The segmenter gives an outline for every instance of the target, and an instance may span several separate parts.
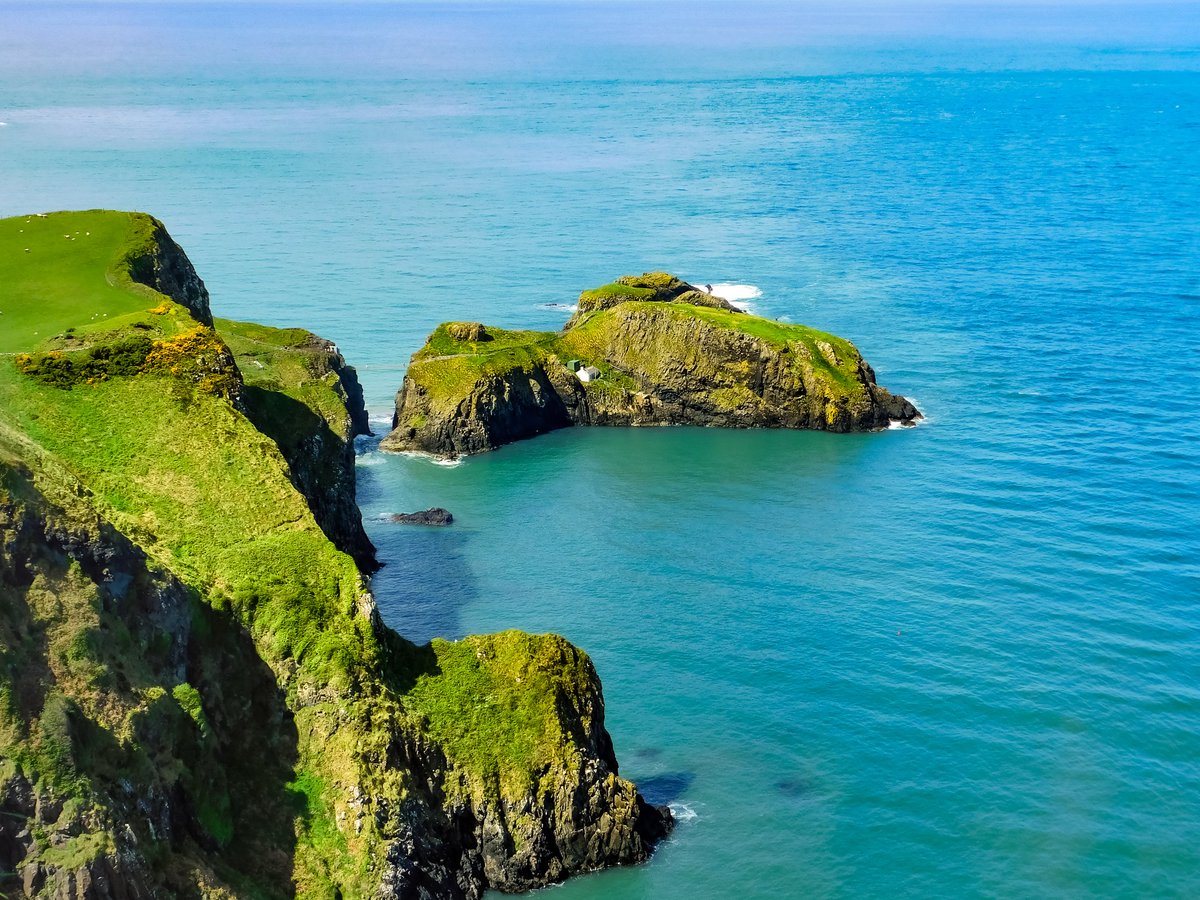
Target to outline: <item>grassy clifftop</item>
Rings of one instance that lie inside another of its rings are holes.
[[[0,352],[28,351],[51,335],[72,331],[80,336],[125,325],[123,315],[137,315],[147,307],[167,298],[157,290],[163,287],[201,323],[212,324],[203,286],[186,284],[195,274],[181,252],[175,260],[163,260],[175,247],[160,222],[145,214],[95,210],[30,215],[0,220]]]
[[[118,878],[129,892],[159,890],[172,895],[361,897],[426,889],[445,896],[475,896],[485,887],[524,888],[599,865],[645,858],[658,822],[605,752],[598,682],[586,658],[557,638],[507,634],[467,644],[416,648],[380,624],[366,582],[318,494],[338,499],[337,475],[356,425],[351,383],[335,349],[306,332],[222,321],[206,325],[207,294],[159,222],[136,214],[88,212],[0,221],[0,255],[17,279],[0,282],[0,544],[0,861],[2,891],[97,896],[95,885]],[[600,854],[535,835],[603,831],[610,819],[635,837]],[[610,778],[615,786],[594,804],[572,808],[571,796],[600,796],[586,786]],[[124,259],[141,260],[138,275],[172,294],[119,277]],[[530,795],[532,772],[555,781],[557,793]],[[537,670],[536,693],[513,673]],[[23,251],[45,253],[42,277]],[[581,698],[577,705],[544,702],[543,695]],[[509,836],[485,847],[482,832]],[[577,708],[589,724],[570,721]]]
[[[147,295],[134,288],[129,275],[127,258],[132,251],[151,242],[153,226],[150,216],[92,211],[0,219],[0,285],[4,285],[4,299],[0,308],[0,352],[14,352],[31,349],[49,336],[74,328],[83,332],[111,324],[103,321],[141,312],[147,307]]]

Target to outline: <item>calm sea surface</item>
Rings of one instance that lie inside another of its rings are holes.
[[[310,328],[335,340],[359,371],[381,430],[409,356],[438,321],[469,318],[512,327],[557,328],[580,289],[648,269],[757,288],[754,311],[831,330],[855,341],[889,388],[913,397],[929,416],[921,428],[858,436],[672,429],[564,431],[450,467],[361,448],[361,501],[387,566],[374,582],[386,620],[415,640],[515,627],[562,633],[591,652],[603,679],[621,770],[679,813],[681,827],[649,866],[586,877],[555,891],[555,898],[970,896],[1200,896],[1200,17],[1195,6],[829,9],[812,6],[111,6],[0,6],[0,215],[94,206],[145,209],[164,219],[208,283],[220,315]],[[437,504],[453,510],[457,524],[439,531],[389,527],[377,516]]]

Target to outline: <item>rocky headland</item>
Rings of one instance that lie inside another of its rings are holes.
[[[642,862],[671,827],[670,812],[650,806],[618,772],[598,677],[588,655],[557,636],[510,632],[414,646],[381,623],[365,575],[376,563],[354,499],[351,441],[367,428],[356,378],[334,346],[306,332],[211,319],[207,290],[161,223],[141,214],[93,211],[1,220],[0,345],[0,895],[91,900],[162,897],[478,898],[489,888],[516,892],[609,865]]]
[[[396,401],[392,432],[381,442],[382,449],[454,456],[484,452],[519,439],[574,425],[687,425],[813,429],[837,432],[867,431],[922,418],[913,403],[878,386],[874,372],[850,341],[806,327],[772,321],[742,312],[726,301],[664,272],[632,276],[581,294],[576,312],[560,332],[508,331],[472,322],[451,322],[439,326],[412,359]]]

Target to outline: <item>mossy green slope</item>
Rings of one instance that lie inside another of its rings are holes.
[[[211,329],[192,313],[201,286],[174,276],[187,306],[153,290],[127,286],[128,299],[103,287],[73,303],[71,283],[92,283],[146,241],[146,216],[86,212],[50,217],[66,233],[72,214],[108,249],[89,253],[67,280],[46,274],[64,299],[41,328],[33,311],[43,293],[31,268],[16,287],[0,284],[0,310],[25,324],[0,357],[0,528],[6,535],[0,575],[6,617],[0,627],[0,856],[29,894],[82,893],[116,877],[131,891],[218,896],[405,896],[422,888],[447,896],[475,897],[485,886],[520,889],[603,864],[643,859],[663,825],[616,771],[603,731],[598,682],[586,658],[557,638],[509,634],[482,639],[505,664],[482,675],[462,667],[467,644],[417,648],[382,626],[356,561],[331,542],[296,471],[322,428],[341,442],[316,446],[344,448],[354,429],[344,378],[309,333],[227,322]],[[111,372],[74,364],[135,335],[151,342],[146,361]],[[604,848],[573,850],[557,834],[596,833],[613,816],[634,836]],[[588,727],[569,722],[570,705],[547,705],[535,691],[580,699]],[[557,793],[530,796],[530,773],[555,773]],[[461,727],[499,695],[510,699],[493,708],[481,733]],[[74,365],[75,380],[44,376],[51,358]],[[514,679],[523,657],[541,674],[527,687]],[[594,803],[559,815],[582,784]],[[154,266],[177,275],[184,263],[160,252]],[[545,649],[573,664],[536,666]],[[146,796],[155,816],[137,813]],[[71,834],[70,853],[55,834]],[[162,230],[154,246],[172,247]]]
[[[692,424],[731,427],[792,427],[845,432],[883,427],[892,421],[911,422],[921,416],[912,404],[876,385],[874,372],[851,342],[829,333],[749,315],[665,272],[626,277],[580,296],[579,309],[561,332],[511,332],[474,324],[471,332],[487,340],[460,340],[461,323],[444,323],[413,357],[398,397],[393,431],[382,443],[386,450],[416,450],[449,455],[484,451],[517,439],[572,424]],[[567,367],[572,363],[597,368],[601,377],[584,382]]]

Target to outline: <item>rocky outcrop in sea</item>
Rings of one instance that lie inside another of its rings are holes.
[[[922,418],[913,403],[878,386],[874,371],[850,341],[806,327],[776,322],[744,313],[723,300],[665,273],[648,273],[581,294],[578,310],[561,332],[535,333],[486,328],[487,342],[465,338],[459,322],[440,326],[412,361],[397,397],[392,431],[380,445],[386,450],[414,450],[449,456],[483,452],[517,440],[571,425],[692,425],[738,428],[793,428],[842,432],[867,431]]]

